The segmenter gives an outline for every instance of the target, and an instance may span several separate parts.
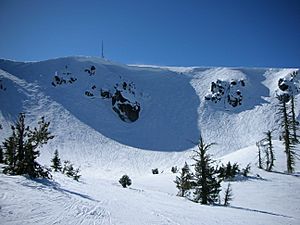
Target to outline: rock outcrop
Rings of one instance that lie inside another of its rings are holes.
[[[212,82],[211,85],[210,93],[205,96],[205,100],[213,102],[213,103],[224,102],[224,104],[228,104],[232,106],[232,107],[236,107],[242,104],[243,96],[241,91],[244,86],[245,88],[245,82],[243,79],[239,80],[233,80],[229,81],[219,80],[219,78],[216,82]]]

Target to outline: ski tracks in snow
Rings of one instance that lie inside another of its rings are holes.
[[[0,210],[1,224],[20,224],[24,225],[28,224],[39,224],[48,225],[52,224],[75,225],[89,225],[91,224],[108,225],[112,224],[110,212],[105,209],[100,201],[89,198],[89,197],[74,191],[65,190],[56,185],[52,186],[47,183],[32,181],[22,177],[8,177],[1,174],[0,187],[1,191],[0,200]]]

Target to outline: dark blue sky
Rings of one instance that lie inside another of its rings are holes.
[[[273,67],[300,67],[300,0],[209,0],[205,1],[197,0],[192,1],[186,0],[122,0],[116,1],[112,0],[102,1],[53,0],[49,1],[39,0],[0,0],[0,57],[19,60],[39,60],[72,55],[90,55],[95,56],[101,54],[101,40],[104,40],[105,55],[108,59],[124,63],[136,63],[187,66],[193,65],[206,66],[242,66]]]

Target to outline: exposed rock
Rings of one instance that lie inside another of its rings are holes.
[[[6,88],[2,82],[2,80],[0,80],[0,90],[6,91]]]
[[[112,98],[112,95],[109,90],[101,89],[100,92],[101,97],[104,98]]]
[[[96,67],[92,65],[91,67],[84,70],[86,72],[87,72],[90,76],[95,75],[96,71]]]
[[[299,88],[299,84],[297,74],[298,76],[298,71],[293,71],[293,72],[284,77],[279,79],[278,82],[278,86],[279,90],[277,90],[277,96],[286,102],[287,102],[290,100],[291,96],[294,96],[299,93],[300,89]]]
[[[112,106],[113,110],[117,113],[122,120],[126,122],[133,122],[137,120],[139,118],[140,106],[138,102],[131,102],[122,95],[121,91],[117,90],[116,90],[115,94],[112,97]]]
[[[242,104],[242,100],[243,98],[242,93],[239,88],[241,88],[245,86],[245,81],[241,79],[242,80],[235,80],[227,81],[219,80],[219,79],[215,82],[213,82],[212,81],[210,91],[211,89],[211,93],[205,96],[205,100],[210,101],[214,103],[222,102],[227,103],[232,106],[236,107]]]
[[[75,83],[73,82],[77,81],[77,78],[73,77],[71,77],[72,73],[68,71],[68,66],[65,66],[65,68],[63,72],[62,71],[62,75],[59,75],[57,71],[56,71],[52,81],[51,84],[55,87],[59,85],[70,83],[69,84]]]

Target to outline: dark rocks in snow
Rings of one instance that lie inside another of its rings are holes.
[[[101,97],[105,99],[112,98],[112,95],[109,90],[101,89],[100,92]]]
[[[3,83],[1,79],[0,82],[0,90],[5,91],[6,91],[6,88]]]
[[[94,95],[94,94],[88,91],[85,91],[85,95],[89,97],[93,97]]]
[[[57,71],[56,73],[55,71],[55,74],[53,78],[53,81],[50,83],[55,87],[59,85],[67,84],[67,83],[71,84],[75,82],[76,80],[77,82],[77,78],[73,77],[71,77],[72,73],[68,71],[68,66],[65,66],[65,70],[62,72],[62,76],[59,76]]]
[[[138,102],[132,102],[124,97],[121,92],[122,91],[116,90],[115,94],[112,97],[112,106],[113,110],[117,113],[122,120],[128,122],[133,122],[137,120],[139,118],[140,106]]]
[[[278,96],[281,96],[282,100],[286,101],[287,102],[289,101],[291,96],[294,96],[299,93],[299,90],[297,78],[298,71],[293,71],[293,72],[284,77],[279,79],[278,82],[278,87],[279,89],[277,93]]]
[[[278,99],[283,102],[287,102],[286,103],[290,100],[291,96],[290,94],[286,93],[282,93],[276,97],[278,98]]]
[[[84,70],[86,72],[87,72],[90,76],[95,75],[96,71],[96,67],[92,65],[91,67]]]
[[[152,174],[159,174],[158,168],[154,168],[156,169],[152,169]]]
[[[117,113],[121,120],[125,121],[126,122],[134,122],[139,118],[139,114],[141,109],[140,104],[137,100],[136,102],[135,90],[135,86],[133,82],[128,82],[122,81],[124,82],[116,83],[114,87],[115,91],[113,95],[108,91],[105,91],[101,90],[101,96],[104,98],[111,98],[112,100],[112,109]]]
[[[93,98],[102,96],[101,97],[104,99],[111,99],[112,107],[113,111],[119,116],[122,121],[129,122],[134,122],[139,118],[139,114],[141,109],[140,104],[136,101],[135,92],[135,86],[133,83],[123,81],[115,84],[114,89],[115,90],[111,90],[108,88],[103,89],[102,87],[98,93],[97,88],[95,84],[92,84],[91,88],[90,89],[85,91],[85,95],[88,97]],[[99,95],[100,92],[100,96]]]
[[[224,81],[219,79],[215,82],[211,82],[211,87],[210,89],[211,93],[205,96],[205,100],[210,101],[214,103],[222,102],[227,103],[233,107],[236,107],[242,104],[242,100],[243,98],[242,93],[239,89],[245,86],[245,82],[243,79],[239,80]]]

